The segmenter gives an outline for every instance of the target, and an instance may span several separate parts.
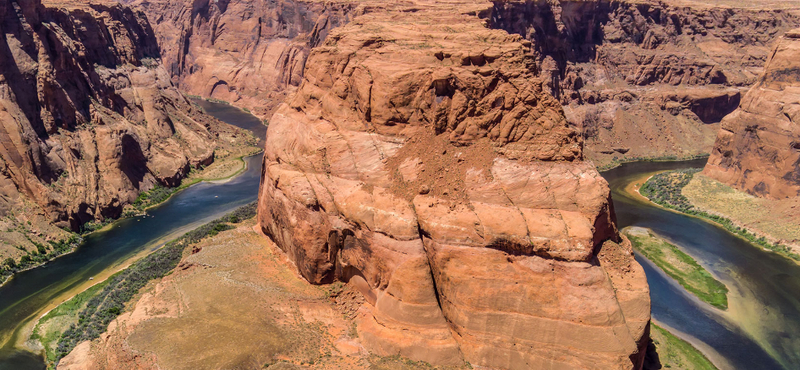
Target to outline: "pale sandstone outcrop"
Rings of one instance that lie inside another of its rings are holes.
[[[634,261],[629,243],[618,236],[608,186],[589,162],[583,162],[580,135],[566,123],[561,107],[536,75],[529,43],[521,37],[486,27],[493,4],[467,0],[446,3],[362,4],[351,23],[336,29],[309,56],[302,85],[270,119],[259,201],[259,226],[288,254],[308,282],[319,284],[343,279],[360,289],[366,300],[357,328],[365,347],[380,355],[397,354],[442,365],[467,361],[475,365],[513,369],[542,368],[640,369],[649,321],[649,292],[642,268]]]
[[[132,203],[140,192],[151,188],[157,183],[174,187],[195,166],[213,162],[217,137],[235,130],[203,114],[192,106],[171,83],[167,71],[158,64],[159,52],[155,37],[144,15],[116,3],[73,1],[49,2],[0,0],[0,31],[7,36],[0,40],[0,167],[1,215],[17,207],[21,197],[29,198],[41,207],[54,224],[76,230],[85,222],[120,216],[124,205]]]
[[[704,170],[706,175],[754,195],[776,199],[800,196],[800,28],[789,32],[778,41],[766,65],[764,73],[744,97],[738,109],[723,120],[710,158]]]

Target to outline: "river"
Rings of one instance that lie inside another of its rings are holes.
[[[728,311],[720,311],[698,300],[645,260],[637,256],[645,269],[651,292],[653,318],[698,346],[723,369],[800,369],[800,342],[796,334],[800,332],[800,266],[791,261],[760,249],[703,220],[664,210],[624,191],[627,185],[657,171],[704,166],[704,160],[682,162],[631,163],[603,173],[611,186],[619,228],[630,226],[647,227],[679,246],[730,288]],[[89,235],[76,250],[41,267],[20,273],[0,289],[0,370],[44,369],[44,365],[39,355],[17,348],[18,342],[26,336],[32,320],[70,296],[96,282],[88,279],[118,270],[127,262],[157,248],[178,235],[256,199],[260,178],[260,155],[245,159],[249,167],[244,173],[226,182],[203,182],[178,193],[162,205],[148,210],[146,215],[119,221],[110,229]],[[251,130],[259,137],[265,137],[266,129],[255,117],[227,105],[196,101],[209,113],[226,122]]]
[[[754,246],[713,224],[700,219],[662,209],[647,201],[625,192],[627,185],[655,172],[673,169],[703,167],[705,160],[679,162],[647,162],[631,163],[603,173],[610,185],[619,227],[633,226],[646,227],[680,247],[729,287],[729,310],[721,311],[696,299],[641,256],[636,256],[645,269],[651,292],[653,318],[687,337],[711,357],[722,369],[796,369],[800,368],[800,275],[800,267],[792,261]]]
[[[74,252],[56,259],[40,267],[19,273],[0,288],[0,370],[14,370],[45,369],[41,356],[20,348],[19,344],[27,335],[33,320],[69,297],[99,281],[99,277],[120,269],[134,258],[141,256],[188,231],[223,215],[238,207],[256,200],[260,181],[261,154],[245,158],[247,170],[230,180],[217,182],[201,182],[178,193],[162,204],[147,211],[146,215],[117,221],[110,229],[90,234]],[[265,138],[266,129],[257,118],[228,105],[196,100],[210,114],[225,122],[250,130],[259,138]]]

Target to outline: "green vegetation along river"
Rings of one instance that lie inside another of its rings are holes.
[[[627,164],[603,174],[611,185],[616,212],[620,227],[637,226],[648,228],[678,245],[729,288],[728,311],[722,311],[696,298],[646,260],[637,256],[644,266],[651,289],[653,317],[699,348],[721,369],[794,369],[800,361],[800,303],[800,265],[754,246],[711,223],[661,208],[629,191],[629,186],[658,171],[702,166],[704,160],[685,162],[659,163],[647,162]],[[121,220],[109,229],[89,235],[76,251],[38,268],[20,273],[0,289],[0,369],[43,369],[42,356],[20,348],[20,342],[27,336],[31,322],[62,301],[121,268],[134,257],[144,255],[181,234],[256,199],[260,177],[260,156],[247,158],[248,170],[230,181],[218,183],[199,183],[177,194],[162,205],[151,209],[143,216]],[[212,114],[225,121],[244,127],[264,128],[257,119],[233,108],[199,101]],[[241,125],[241,119],[248,120],[247,125]]]
[[[721,369],[797,369],[800,363],[800,294],[800,265],[786,258],[755,246],[708,221],[661,208],[636,193],[634,187],[656,172],[684,168],[702,168],[705,160],[681,162],[649,162],[631,163],[603,173],[611,187],[619,227],[637,226],[650,229],[679,247],[728,287],[728,309],[724,311],[718,309],[692,295],[666,274],[640,255],[636,256],[645,269],[651,290],[652,314],[654,319],[674,330],[701,350]]]
[[[205,182],[194,185],[180,192],[161,205],[148,210],[145,215],[118,221],[109,229],[90,234],[73,253],[63,256],[40,267],[19,273],[0,288],[0,370],[44,369],[42,355],[25,350],[20,342],[28,335],[34,320],[59,303],[124,267],[130,261],[160,247],[163,243],[252,201],[256,200],[260,181],[261,155],[246,158],[247,170],[239,176],[225,182]],[[255,134],[262,138],[266,129],[257,118],[228,106],[206,102],[199,102],[209,113],[222,120],[243,128],[264,130]]]

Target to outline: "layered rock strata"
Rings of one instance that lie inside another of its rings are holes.
[[[736,109],[743,94],[761,72],[773,39],[787,30],[800,26],[800,2],[795,0],[767,4],[736,1],[695,2],[667,1],[515,1],[495,1],[486,14],[490,26],[521,35],[530,41],[535,65],[551,93],[564,104],[568,120],[586,140],[585,156],[604,166],[614,161],[645,157],[680,157],[709,153],[722,117]],[[302,0],[260,1],[211,1],[123,0],[146,12],[155,29],[166,65],[180,88],[192,94],[229,101],[267,119],[284,97],[292,94],[303,77],[303,68],[310,49],[320,43],[331,30],[361,13],[380,9],[380,5],[356,7],[357,2]]]
[[[346,1],[331,2],[279,0],[237,1],[181,0],[122,0],[147,13],[158,39],[164,64],[173,77],[173,81],[181,90],[193,95],[224,100],[248,109],[258,116],[268,118],[279,103],[295,90],[302,80],[302,73],[309,50],[324,40],[330,30],[346,21],[354,7]]]
[[[721,120],[738,106],[741,97],[761,73],[774,39],[787,30],[800,26],[800,2],[759,3],[740,1],[691,2],[671,1],[496,1],[491,21],[493,27],[520,34],[532,42],[532,49],[544,80],[555,96],[564,104],[568,119],[586,138],[586,156],[601,165],[617,160],[645,157],[678,157],[709,153]]]
[[[166,71],[159,63],[159,52],[155,37],[143,14],[115,3],[52,2],[1,0],[0,5],[0,31],[5,35],[0,42],[0,215],[17,214],[22,201],[32,201],[42,209],[52,224],[77,230],[84,222],[119,216],[125,204],[132,203],[140,192],[151,188],[158,183],[174,187],[192,167],[213,162],[217,137],[235,135],[234,129],[202,114],[174,88]]]
[[[760,78],[744,97],[738,109],[723,120],[710,158],[704,170],[704,174],[756,196],[778,199],[800,196],[800,28],[787,33],[778,41]]]
[[[560,105],[537,74],[530,43],[518,35],[488,28],[491,3],[465,0],[445,3],[361,4],[350,23],[334,30],[309,55],[302,84],[271,118],[267,138],[258,215],[260,228],[286,253],[309,282],[319,284],[341,279],[358,288],[366,299],[357,323],[362,343],[378,355],[400,355],[441,365],[463,363],[507,369],[549,368],[618,369],[641,368],[650,315],[648,288],[642,268],[634,261],[629,242],[618,235],[607,184],[583,157],[580,134],[567,123]]]

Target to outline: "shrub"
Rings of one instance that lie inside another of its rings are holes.
[[[800,261],[800,255],[793,252],[787,247],[778,243],[772,244],[763,236],[759,237],[743,228],[735,226],[731,220],[721,216],[696,209],[682,193],[683,189],[700,169],[686,169],[661,173],[653,176],[640,188],[640,193],[656,203],[666,208],[673,209],[694,216],[705,218],[718,224],[731,233],[740,237],[757,246],[774,251],[790,258]]]
[[[241,207],[222,217],[197,228],[170,242],[160,249],[133,264],[129,267],[112,277],[102,291],[88,301],[85,308],[78,315],[79,319],[77,324],[72,324],[61,336],[56,347],[56,363],[74,349],[76,345],[84,341],[98,338],[112,320],[124,311],[125,305],[151,280],[163,277],[175,268],[181,259],[184,249],[206,237],[215,235],[221,231],[233,228],[229,223],[235,223],[254,217],[256,213],[256,202]]]

